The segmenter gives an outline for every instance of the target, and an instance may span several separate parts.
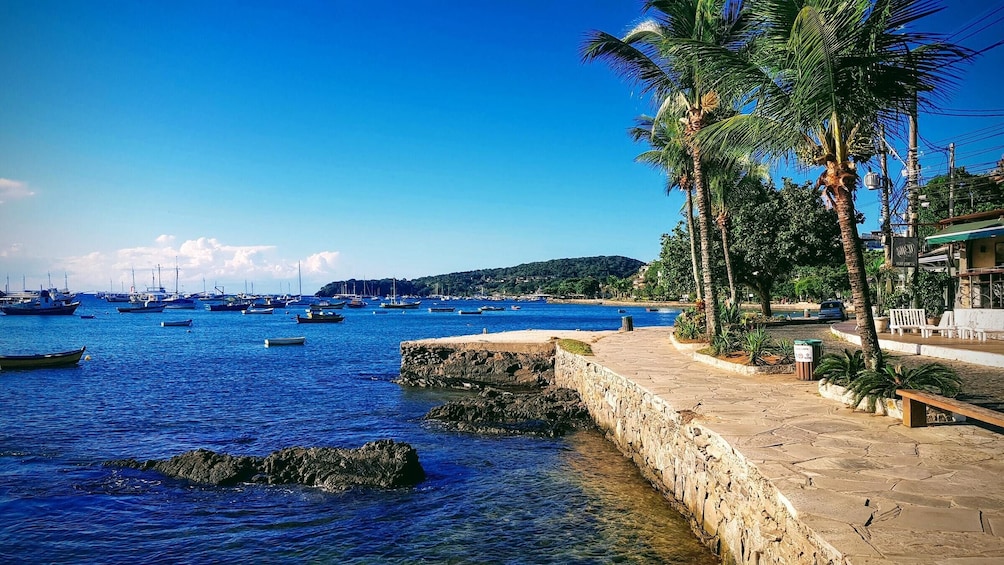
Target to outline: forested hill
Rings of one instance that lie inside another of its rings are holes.
[[[591,257],[553,260],[523,264],[511,267],[477,270],[416,278],[412,280],[400,279],[396,280],[397,294],[402,295],[427,296],[433,294],[460,296],[489,295],[497,294],[515,296],[539,293],[558,295],[578,294],[593,295],[598,291],[600,285],[608,283],[612,278],[623,279],[632,276],[645,264],[641,261],[621,256],[599,256]],[[392,279],[365,281],[353,279],[345,281],[332,281],[318,291],[317,296],[329,296],[345,294],[389,295],[392,291]]]

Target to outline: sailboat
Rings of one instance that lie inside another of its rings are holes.
[[[302,277],[300,263],[298,260],[298,283],[299,285],[298,294],[294,299],[287,302],[286,306],[297,306],[308,305],[312,302],[308,299],[305,299],[302,294]]]
[[[182,296],[179,291],[179,283],[180,269],[176,261],[176,282],[174,294],[163,299],[164,306],[168,309],[195,309],[197,303],[193,299]]]
[[[385,302],[380,304],[380,308],[391,309],[418,309],[422,305],[420,301],[409,302],[400,300],[396,292],[396,279],[393,279],[392,294],[391,302]]]

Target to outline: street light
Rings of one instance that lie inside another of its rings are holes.
[[[864,184],[868,190],[875,190],[881,188],[882,184],[882,176],[875,172],[868,172],[864,177]]]

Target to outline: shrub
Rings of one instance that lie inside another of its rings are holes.
[[[930,363],[914,368],[905,368],[901,366],[885,366],[873,371],[869,370],[863,371],[849,383],[848,389],[853,395],[852,405],[856,406],[863,400],[867,399],[867,406],[870,411],[874,411],[876,401],[881,398],[895,398],[896,389],[915,389],[950,397],[956,397],[961,390],[961,380],[952,368],[936,363]]]
[[[831,353],[823,355],[814,373],[815,376],[826,381],[827,383],[847,387],[865,368],[863,353],[859,350],[851,351],[845,348],[843,354]]]
[[[713,356],[720,356],[740,349],[746,337],[740,332],[728,326],[724,326],[718,335],[713,338],[711,342],[711,348]]]
[[[779,362],[783,364],[792,363],[794,360],[794,344],[793,340],[781,339],[776,341],[773,350],[780,358]]]
[[[677,317],[674,323],[677,338],[687,340],[697,340],[705,337],[706,316],[703,312],[699,312],[695,309],[691,308],[686,310]]]
[[[723,328],[731,326],[737,326],[741,325],[742,319],[742,312],[738,304],[722,304],[719,311],[720,321]]]
[[[766,364],[764,357],[769,351],[769,346],[771,342],[771,337],[762,325],[745,333],[742,345],[743,350],[748,356],[748,364],[753,365],[762,365]]]

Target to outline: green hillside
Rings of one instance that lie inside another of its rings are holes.
[[[423,277],[412,280],[400,279],[396,281],[398,295],[426,296],[436,294],[457,296],[496,295],[519,296],[536,294],[597,296],[602,285],[634,275],[646,263],[619,255],[552,260],[523,264],[511,267],[478,270]],[[317,296],[329,296],[352,293],[382,295],[390,294],[393,280],[389,279],[363,281],[352,279],[345,281],[332,281],[318,291]]]

